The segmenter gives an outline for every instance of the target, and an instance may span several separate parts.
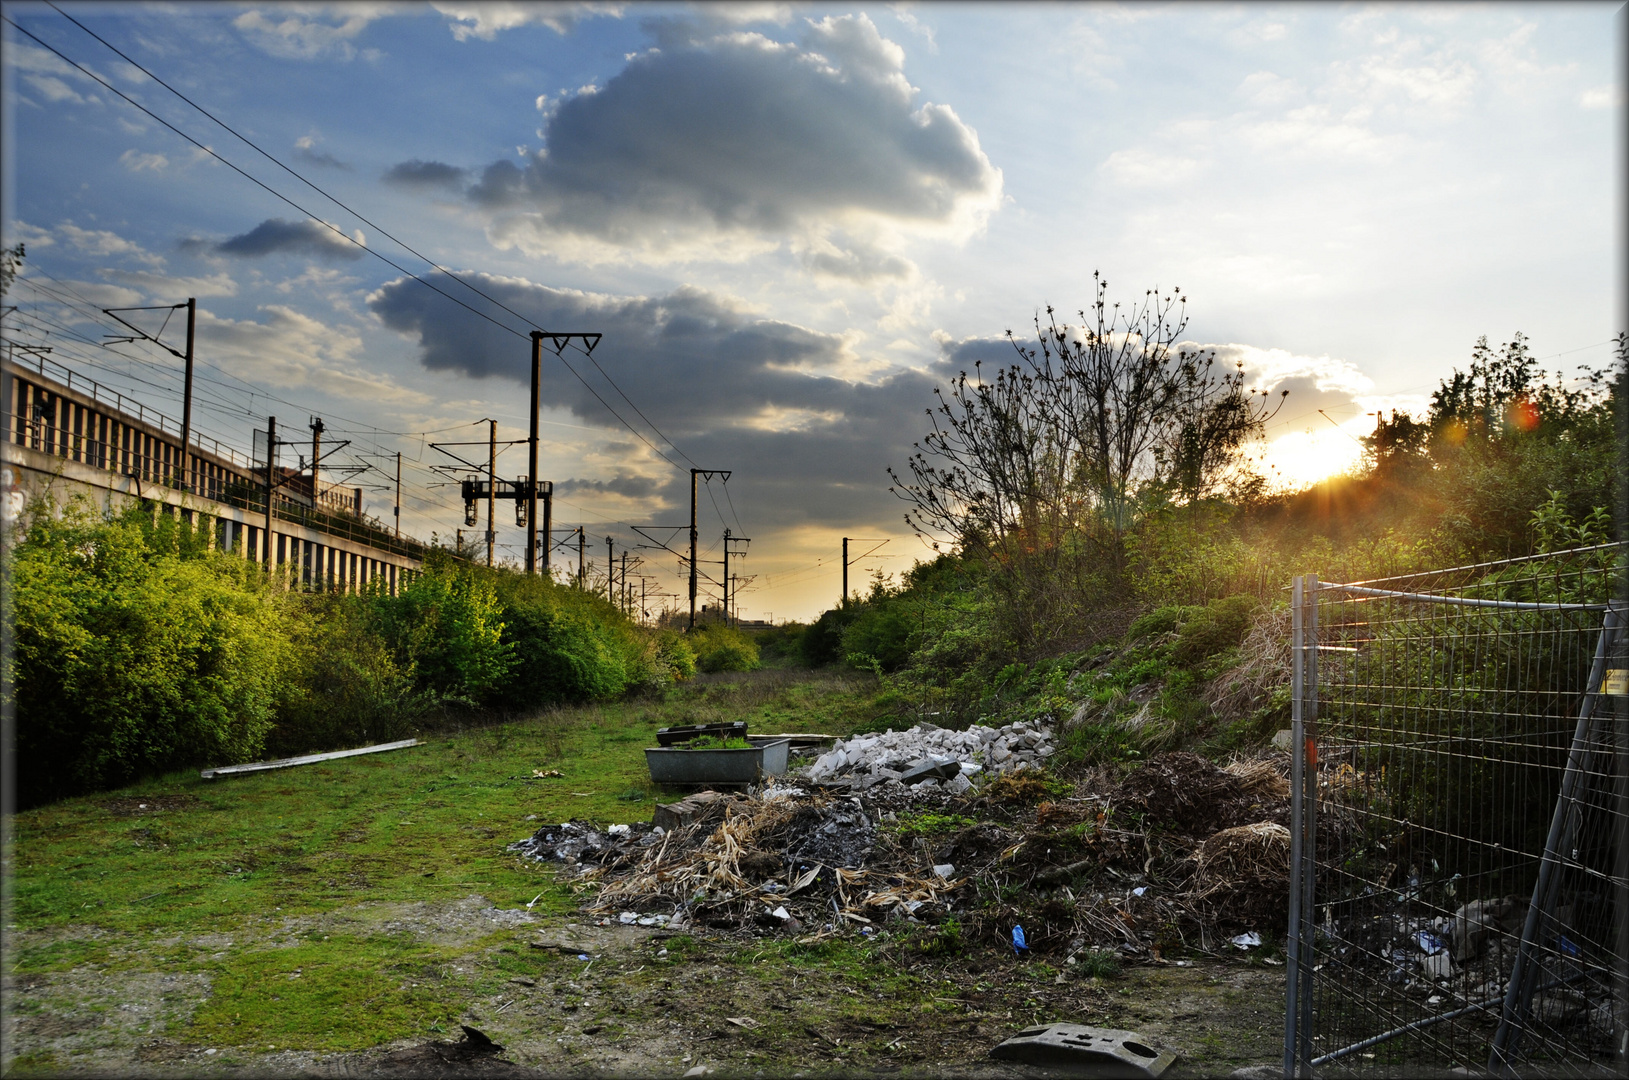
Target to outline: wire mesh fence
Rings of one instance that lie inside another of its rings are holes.
[[[1298,577],[1293,587],[1292,879],[1284,1067],[1287,1076],[1391,1075],[1618,1076],[1629,1074],[1629,712],[1626,708],[1629,630],[1620,630],[1626,546],[1606,546],[1359,583],[1333,584]]]

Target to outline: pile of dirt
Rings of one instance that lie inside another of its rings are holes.
[[[1288,784],[1272,759],[1219,767],[1193,754],[1167,754],[1119,779],[1103,769],[1064,780],[1038,772],[1011,772],[957,796],[943,789],[916,796],[889,782],[864,789],[775,787],[733,796],[696,797],[657,812],[682,823],[666,830],[647,822],[601,829],[583,821],[545,827],[510,850],[556,863],[582,889],[586,908],[604,921],[660,917],[669,930],[700,926],[741,935],[867,933],[887,922],[924,927],[954,919],[961,937],[1008,943],[1015,925],[1022,925],[1032,952],[1068,956],[1087,946],[1116,950],[1125,960],[1157,960],[1169,950],[1218,948],[1240,930],[1276,931],[1283,926],[1288,874]]]
[[[1287,825],[1289,785],[1270,762],[1259,761],[1222,768],[1195,753],[1173,752],[1151,758],[1145,766],[1132,772],[1120,786],[1119,800],[1144,812],[1144,827],[1167,830],[1187,837],[1204,838],[1222,830],[1283,817],[1278,823]]]

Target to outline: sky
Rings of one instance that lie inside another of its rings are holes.
[[[196,429],[246,453],[269,413],[291,440],[321,415],[327,443],[350,440],[325,466],[358,466],[367,512],[390,521],[400,451],[404,532],[450,539],[464,519],[443,451],[484,460],[489,418],[504,442],[527,436],[531,328],[602,334],[593,353],[544,351],[539,476],[555,481],[557,535],[583,525],[591,561],[632,549],[654,608],[683,594],[678,559],[631,528],[678,549],[689,517],[691,468],[730,471],[699,487],[705,601],[717,597],[725,528],[751,543],[731,544],[742,618],[810,618],[838,599],[842,537],[855,537],[851,589],[931,555],[888,486],[927,429],[934,392],[974,359],[1004,361],[1048,304],[1067,314],[1090,305],[1094,271],[1129,305],[1153,287],[1187,296],[1184,341],[1243,365],[1253,386],[1290,393],[1257,451],[1275,484],[1299,485],[1351,465],[1378,409],[1419,411],[1477,341],[1526,334],[1548,370],[1607,365],[1619,323],[1620,5],[681,5],[612,3],[45,4],[4,4],[2,240],[28,246],[11,337],[50,344],[53,359],[178,418],[182,375],[174,358],[154,345],[106,343],[106,308],[198,301]],[[498,557],[518,560],[524,536],[500,510]],[[524,445],[501,454],[499,476],[526,472]]]

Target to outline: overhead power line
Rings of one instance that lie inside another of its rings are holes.
[[[8,15],[0,14],[0,18],[31,40],[192,145],[322,227],[482,319],[519,338],[529,339],[529,332],[522,332],[441,288],[382,253],[357,240],[191,136],[109,82],[25,28]],[[423,255],[296,172],[168,84],[53,4],[53,9],[143,73],[266,158],[452,280],[533,327],[533,321]],[[556,352],[557,359],[613,417],[673,468],[682,468],[616,411],[563,356],[563,349]],[[626,401],[628,397],[602,369],[598,370]],[[652,425],[657,434],[673,446],[672,442]]]

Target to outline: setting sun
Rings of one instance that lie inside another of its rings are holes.
[[[1363,447],[1356,441],[1358,436],[1345,425],[1339,429],[1327,426],[1321,431],[1315,429],[1290,432],[1268,442],[1258,465],[1275,488],[1298,489],[1354,468],[1362,459]],[[1366,416],[1357,421],[1363,424],[1371,423]]]

